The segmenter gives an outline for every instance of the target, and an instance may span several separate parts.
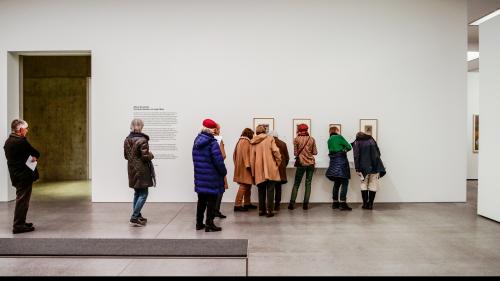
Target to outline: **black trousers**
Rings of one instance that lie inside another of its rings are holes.
[[[32,181],[27,183],[23,183],[16,187],[16,201],[14,214],[14,218],[13,227],[16,228],[22,228],[26,222],[26,218],[29,206],[29,202],[31,197],[32,189]]]
[[[213,225],[213,223],[215,215],[215,207],[217,199],[217,194],[208,194],[198,193],[197,211],[196,216],[196,223],[199,225],[203,224],[204,214],[205,216],[205,209],[206,211],[206,224],[209,225]]]
[[[276,182],[267,180],[269,181],[264,182],[257,185],[258,189],[259,205],[259,211],[262,212],[266,212],[266,206],[267,208],[267,212],[273,212],[274,208],[274,194],[275,184]],[[267,201],[266,199],[267,196]]]
[[[224,193],[221,193],[217,195],[216,203],[215,207],[215,211],[216,213],[220,213],[220,208],[223,196]]]
[[[276,183],[275,184],[275,206],[280,204],[281,203],[282,187],[282,183],[278,182]]]

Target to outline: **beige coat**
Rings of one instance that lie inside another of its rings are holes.
[[[254,182],[251,171],[250,158],[250,154],[251,148],[250,139],[246,137],[240,137],[233,154],[234,168],[235,166],[233,181],[239,184],[254,184]]]
[[[265,134],[261,134],[254,136],[250,143],[252,144],[251,149],[250,159],[252,170],[252,175],[254,176],[255,184],[259,184],[267,180],[277,181],[281,181],[279,170],[279,166],[281,162],[281,155],[273,137]]]

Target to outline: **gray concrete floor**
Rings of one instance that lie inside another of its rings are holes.
[[[35,188],[28,219],[36,224],[36,232],[13,235],[11,230],[14,202],[0,203],[0,237],[50,237],[141,238],[249,238],[249,276],[266,275],[386,275],[500,275],[500,224],[476,215],[477,182],[471,180],[468,184],[467,203],[376,203],[373,211],[362,210],[359,204],[352,204],[353,212],[342,212],[331,209],[329,204],[313,204],[311,210],[303,211],[300,207],[290,212],[284,203],[278,215],[272,218],[259,217],[256,211],[245,213],[234,213],[232,203],[223,203],[222,210],[229,218],[215,222],[224,229],[217,233],[207,233],[194,230],[195,203],[146,203],[143,213],[149,220],[147,227],[131,227],[128,223],[131,207],[129,203],[90,203],[89,184],[85,182],[70,182],[54,184],[39,184]],[[241,260],[134,259],[64,258],[0,258],[0,275],[244,275],[245,263]]]

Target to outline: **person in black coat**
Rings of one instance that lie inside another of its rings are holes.
[[[26,218],[29,206],[29,203],[32,191],[32,185],[39,177],[37,167],[33,170],[25,164],[31,155],[31,162],[36,162],[40,155],[38,151],[32,147],[26,138],[28,131],[28,123],[20,119],[14,119],[11,124],[11,133],[4,145],[4,149],[12,185],[16,188],[16,202],[14,214],[13,231],[14,234],[33,231],[35,230],[33,223],[27,223]]]
[[[362,132],[357,132],[356,139],[352,144],[354,156],[355,169],[361,179],[361,190],[363,201],[362,209],[373,209],[373,203],[378,187],[379,178],[383,177],[386,173],[386,170],[380,157],[381,155],[379,148],[373,137]]]

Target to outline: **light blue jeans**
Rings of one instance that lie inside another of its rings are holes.
[[[132,219],[137,219],[140,217],[142,217],[141,210],[145,203],[148,196],[148,188],[136,188],[135,191],[133,203],[133,210]]]

